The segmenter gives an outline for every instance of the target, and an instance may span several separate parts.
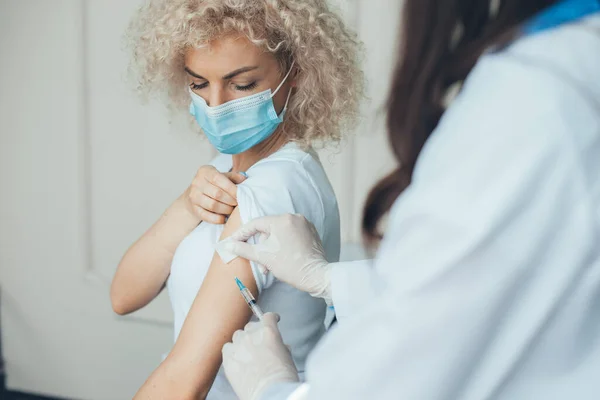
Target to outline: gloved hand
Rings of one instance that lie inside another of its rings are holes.
[[[225,344],[222,350],[223,366],[226,376],[240,400],[255,400],[272,384],[283,382],[299,382],[299,376],[288,347],[284,344],[278,327],[279,315],[272,313],[266,313],[261,321],[248,323],[244,329],[235,332],[232,339],[232,343]]]
[[[325,299],[328,305],[332,305],[331,297],[330,278],[331,267],[326,258],[322,243],[314,226],[302,216],[289,214],[280,216],[270,216],[256,219],[243,226],[226,241],[217,246],[217,252],[225,251],[260,264],[273,273],[276,278],[314,296]],[[260,233],[258,244],[253,245],[245,242],[250,238]]]

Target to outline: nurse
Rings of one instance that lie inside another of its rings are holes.
[[[307,362],[307,383],[301,386],[277,327],[277,315],[267,314],[264,322],[249,323],[223,350],[225,372],[240,399],[354,399],[593,399],[600,393],[600,157],[600,0],[505,0],[498,2],[467,0],[405,0],[402,59],[395,73],[388,109],[388,132],[399,167],[372,190],[365,207],[363,226],[367,243],[379,251],[373,263],[327,264],[313,227],[302,218],[294,216],[268,217],[251,222],[234,235],[226,250],[262,264],[281,280],[328,301],[344,319],[321,341]],[[269,238],[254,246],[243,242],[258,232]],[[384,236],[380,244],[382,218],[389,213]]]

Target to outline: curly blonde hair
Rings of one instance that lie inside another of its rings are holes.
[[[133,54],[131,66],[138,78],[140,92],[145,95],[153,93],[166,94],[174,106],[188,107],[190,100],[184,70],[184,58],[186,50],[206,45],[212,40],[234,33],[244,35],[257,46],[275,55],[284,74],[295,61],[297,87],[289,105],[282,130],[292,140],[308,145],[317,142],[340,141],[342,132],[353,130],[361,100],[364,94],[364,76],[360,66],[362,47],[355,34],[348,29],[338,15],[331,11],[325,0],[148,0],[132,21],[126,36]]]

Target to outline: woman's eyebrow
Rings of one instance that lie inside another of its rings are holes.
[[[258,69],[258,66],[246,66],[248,67],[243,67],[231,72],[221,78],[224,80],[227,80],[232,78],[243,73]],[[205,78],[198,74],[194,72],[188,67],[186,66],[184,69],[188,74],[196,78],[206,80]]]
[[[257,67],[259,66],[246,66],[248,67],[243,67],[232,72],[227,74],[228,75],[223,76],[223,79],[226,80],[230,79],[240,74],[251,71],[259,68]]]
[[[184,69],[188,74],[196,78],[206,80],[205,78],[198,74],[194,72],[186,66]]]

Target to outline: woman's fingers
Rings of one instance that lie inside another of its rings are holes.
[[[224,203],[219,202],[219,201],[204,195],[199,198],[197,205],[206,210],[213,213],[228,216],[234,211],[234,207]]]
[[[236,204],[232,205],[230,203],[235,202],[229,195],[217,188],[207,183],[206,183],[204,187],[199,188],[197,187],[193,187],[189,196],[191,201],[195,206],[200,207],[217,214],[230,215],[233,209]]]
[[[247,177],[245,173],[235,172],[229,172],[224,174],[230,181],[237,185],[243,182],[247,179]]]
[[[190,188],[188,196],[191,203],[197,215],[204,221],[215,224],[223,224],[228,216],[232,213],[237,204],[237,184],[243,182],[246,178],[245,174],[237,173],[221,173],[211,166],[203,166],[199,171]]]
[[[220,225],[224,224],[226,220],[226,216],[225,215],[217,214],[211,212],[204,209],[200,207],[196,206],[196,211],[198,216],[201,220],[206,222],[209,223]]]
[[[208,185],[206,185],[205,194],[206,194],[214,199],[232,206],[236,206],[237,204],[236,197],[237,199],[237,187],[235,183],[231,181],[229,177],[224,174],[216,172],[211,174],[206,177]]]
[[[202,191],[203,189],[203,194],[209,197],[222,203],[227,204],[231,206],[237,206],[237,202],[236,198],[232,196],[227,192],[218,187],[207,182],[207,184],[203,186]],[[223,177],[226,180],[228,180],[227,178]],[[229,181],[229,183],[233,184]]]

